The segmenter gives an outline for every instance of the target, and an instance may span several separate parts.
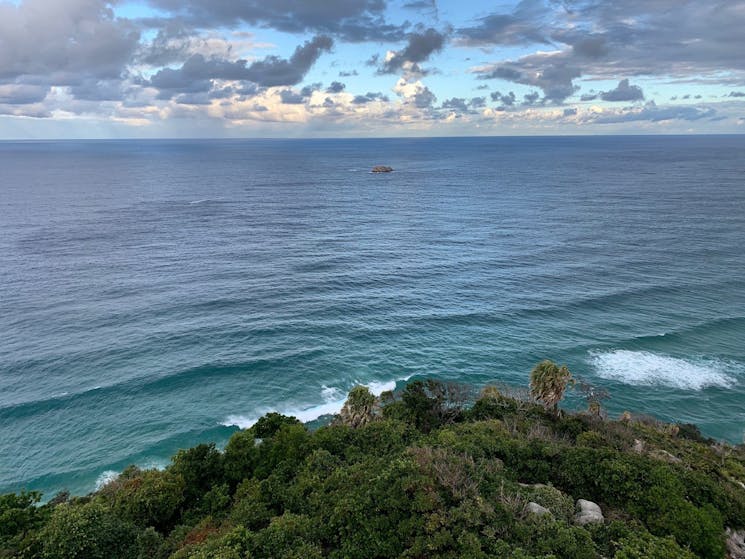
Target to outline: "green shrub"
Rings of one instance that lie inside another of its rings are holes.
[[[169,530],[177,521],[181,506],[184,502],[184,493],[186,486],[182,477],[169,471],[148,470],[140,471],[135,468],[125,471],[122,476],[102,491],[102,496],[111,503],[114,510],[118,516],[143,528],[153,526],[162,531]]]
[[[56,507],[48,523],[40,533],[43,559],[129,559],[137,556],[137,533],[133,525],[127,522],[99,501],[92,501],[82,505],[72,504],[64,504]]]

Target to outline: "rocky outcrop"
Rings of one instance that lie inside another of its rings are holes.
[[[552,515],[551,511],[537,503],[533,502],[529,502],[526,506],[526,511],[531,514],[534,514],[539,516],[548,515]]]
[[[594,523],[604,523],[604,518],[600,506],[593,502],[582,499],[577,500],[578,511],[574,518],[575,523],[581,526]]]
[[[726,541],[726,546],[728,555],[728,559],[745,559],[745,530],[734,531],[734,530],[728,528],[726,531],[727,540]]]
[[[388,173],[393,171],[393,168],[388,166],[387,166],[380,165],[373,167],[371,172],[374,173]]]

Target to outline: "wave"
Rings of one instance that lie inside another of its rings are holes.
[[[83,389],[29,401],[24,401],[0,406],[0,420],[9,417],[19,418],[68,407],[79,406],[90,398],[94,398],[98,401],[118,395],[134,395],[146,391],[150,394],[164,394],[208,379],[212,382],[238,375],[256,374],[258,372],[293,367],[297,361],[308,359],[322,353],[318,348],[286,350],[271,357],[259,357],[241,362],[221,364],[206,364],[162,374],[133,378],[120,382]]]
[[[270,409],[262,410],[254,415],[230,415],[220,424],[224,426],[246,429],[254,425],[261,416],[273,411],[277,411],[283,415],[295,417],[304,423],[312,422],[324,416],[336,414],[341,410],[346,400],[347,392],[337,387],[328,387],[324,385],[321,391],[322,403],[315,406],[303,408],[288,408],[276,410]],[[398,382],[406,382],[414,375],[410,375],[389,381],[373,381],[366,383],[354,383],[364,385],[377,397],[384,392],[394,390]]]
[[[98,491],[105,486],[119,478],[120,472],[112,470],[106,470],[100,474],[96,480],[95,485],[95,491]]]
[[[590,352],[589,360],[597,375],[605,379],[616,380],[628,385],[661,385],[686,390],[701,390],[707,387],[716,387],[729,388],[736,382],[731,373],[741,369],[741,365],[731,362],[714,359],[685,359],[644,351],[622,350]]]

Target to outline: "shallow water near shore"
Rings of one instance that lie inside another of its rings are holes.
[[[338,410],[351,386],[363,382],[379,393],[413,378],[430,377],[482,385],[491,381],[525,386],[531,366],[545,357],[567,364],[577,376],[611,391],[610,414],[629,410],[651,413],[663,419],[697,423],[707,435],[742,442],[745,419],[745,137],[497,138],[350,140],[149,141],[0,143],[0,490],[86,491],[130,463],[161,468],[176,450],[209,440],[223,445],[231,433],[273,409],[309,420]],[[393,173],[370,174],[376,164],[392,165]],[[576,394],[565,405],[582,406]]]

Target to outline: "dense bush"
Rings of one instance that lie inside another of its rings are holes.
[[[80,559],[301,559],[434,558],[445,559],[655,559],[724,558],[724,528],[745,528],[745,449],[710,443],[692,426],[667,426],[649,418],[606,421],[597,414],[558,414],[528,399],[512,398],[490,387],[475,402],[467,389],[430,381],[415,381],[400,392],[372,402],[370,394],[358,389],[342,418],[312,432],[294,418],[269,413],[249,429],[234,433],[223,452],[206,443],[178,453],[165,471],[129,469],[93,495],[69,500],[61,498],[39,507],[37,493],[0,496],[0,558]],[[599,503],[605,515],[604,524],[575,525],[575,501],[581,498]],[[535,503],[550,511],[545,515],[531,514],[528,503]]]

